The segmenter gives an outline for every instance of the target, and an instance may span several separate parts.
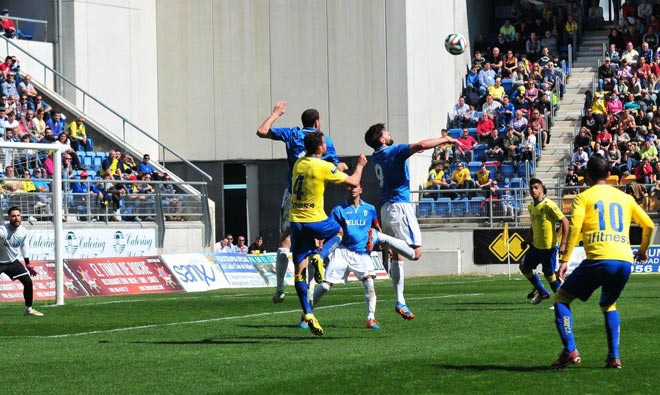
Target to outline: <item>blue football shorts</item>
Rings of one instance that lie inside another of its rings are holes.
[[[615,303],[623,290],[629,278],[633,266],[629,262],[620,260],[589,260],[587,259],[582,261],[578,267],[567,278],[560,288],[583,301],[587,301],[595,290],[602,285],[602,292],[599,304],[602,306],[609,306]]]
[[[558,246],[548,249],[539,249],[531,245],[529,249],[526,253],[523,260],[523,268],[529,270],[533,270],[537,267],[539,263],[542,265],[542,270],[545,276],[549,276],[557,270],[557,260]]]
[[[305,223],[295,222],[290,222],[291,232],[291,250],[294,265],[298,265],[308,256],[314,253],[317,249],[316,240],[326,240],[332,238],[340,232],[341,227],[334,219],[328,218],[322,221]]]

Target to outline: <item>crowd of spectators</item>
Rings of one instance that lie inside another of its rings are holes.
[[[660,36],[660,3],[643,0],[634,1],[628,0],[622,6],[615,26],[610,31],[608,37],[608,48],[597,71],[598,77],[597,89],[591,98],[588,93],[579,131],[573,142],[574,150],[566,180],[567,187],[575,184],[574,178],[583,176],[586,162],[591,155],[600,155],[609,161],[611,174],[617,176],[619,184],[629,184],[628,191],[636,193],[640,190],[634,186],[639,185],[649,192],[655,189],[656,182],[660,180],[660,165],[657,160],[660,147],[660,112],[658,108],[658,93],[660,89]]]
[[[252,244],[247,245],[245,236],[241,235],[237,236],[237,243],[234,245],[234,238],[232,233],[227,233],[223,238],[214,245],[214,252],[219,253],[255,254],[260,254],[266,252],[263,246],[263,240],[261,236],[258,236]]]

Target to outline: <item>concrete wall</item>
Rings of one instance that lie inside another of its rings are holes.
[[[158,139],[158,87],[155,0],[107,0],[102,2],[78,0],[74,1],[63,1],[63,67],[64,74],[93,96]],[[93,117],[104,124],[115,133],[128,141],[142,152],[150,152],[155,159],[157,155],[156,146],[130,127],[124,131],[121,120],[90,100],[83,101],[82,94],[75,95],[71,89],[66,89],[67,97]]]

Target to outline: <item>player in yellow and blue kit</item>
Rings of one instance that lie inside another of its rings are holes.
[[[329,291],[333,284],[345,282],[350,272],[354,273],[358,280],[362,281],[365,293],[365,299],[367,306],[367,322],[365,327],[369,329],[380,329],[380,323],[375,319],[376,297],[374,285],[375,271],[374,263],[370,255],[373,245],[384,242],[395,251],[402,248],[408,248],[406,242],[378,232],[380,228],[375,207],[361,200],[362,187],[358,186],[347,186],[347,200],[334,207],[330,215],[341,227],[343,231],[343,237],[340,245],[333,253],[326,268],[324,281],[315,288],[313,298],[314,306],[317,306],[323,296]]]
[[[323,283],[324,262],[341,241],[342,231],[338,223],[327,216],[324,210],[324,195],[326,182],[355,186],[359,185],[363,169],[367,162],[366,156],[361,154],[353,174],[349,176],[330,163],[321,159],[328,149],[322,132],[318,131],[308,133],[304,139],[305,148],[307,155],[297,160],[292,170],[292,192],[290,222],[291,230],[291,248],[295,270],[295,288],[303,310],[304,318],[313,334],[322,335],[323,329],[314,315],[308,297],[308,285],[306,281],[306,271],[309,257],[310,263],[316,266],[316,282]],[[316,245],[316,239],[325,241],[322,248],[317,254]]]
[[[280,212],[280,244],[278,250],[276,262],[276,288],[272,298],[274,304],[283,302],[285,295],[284,289],[285,285],[284,280],[289,261],[290,243],[290,234],[289,223],[291,196],[291,171],[296,161],[305,155],[304,138],[306,134],[318,130],[321,124],[320,113],[315,109],[307,109],[301,115],[302,128],[296,127],[288,127],[276,128],[272,127],[273,123],[286,112],[287,101],[277,101],[269,117],[264,120],[257,130],[257,137],[280,141],[285,144],[289,169],[287,176],[288,184],[283,194]],[[322,159],[335,164],[340,170],[345,171],[347,167],[345,163],[340,163],[333,143],[329,136],[325,136],[327,149]],[[301,327],[306,327],[305,322],[301,321]]]
[[[605,180],[609,174],[607,161],[598,155],[594,155],[588,161],[585,179],[592,186],[575,197],[571,214],[571,222],[566,252],[560,256],[559,276],[563,278],[567,270],[569,258],[581,235],[586,257],[565,281],[554,298],[555,323],[564,347],[559,357],[551,366],[562,369],[568,365],[581,363],[581,358],[575,343],[573,328],[573,318],[569,304],[576,298],[586,301],[596,289],[602,286],[599,304],[604,315],[608,347],[606,368],[621,368],[619,350],[620,319],[616,306],[616,302],[630,276],[632,263],[636,260],[643,262],[648,259],[647,251],[651,240],[654,223],[644,211],[635,201],[633,197],[607,184]],[[633,257],[628,234],[632,220],[642,228],[642,239],[639,249]]]
[[[534,287],[535,291],[531,303],[537,304],[544,300],[549,298],[549,294],[542,284],[538,275],[534,270],[541,263],[544,275],[555,294],[561,284],[555,275],[558,251],[564,251],[568,234],[569,222],[555,203],[550,199],[546,198],[546,188],[539,179],[533,178],[529,182],[530,194],[533,199],[528,206],[528,210],[531,220],[531,243],[528,242],[529,248],[520,267],[521,271]],[[560,225],[561,243],[557,246],[557,236],[556,225],[559,221]]]

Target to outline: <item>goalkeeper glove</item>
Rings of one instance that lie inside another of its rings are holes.
[[[30,263],[25,265],[27,266],[26,267],[32,277],[36,276],[38,274],[34,266]]]

